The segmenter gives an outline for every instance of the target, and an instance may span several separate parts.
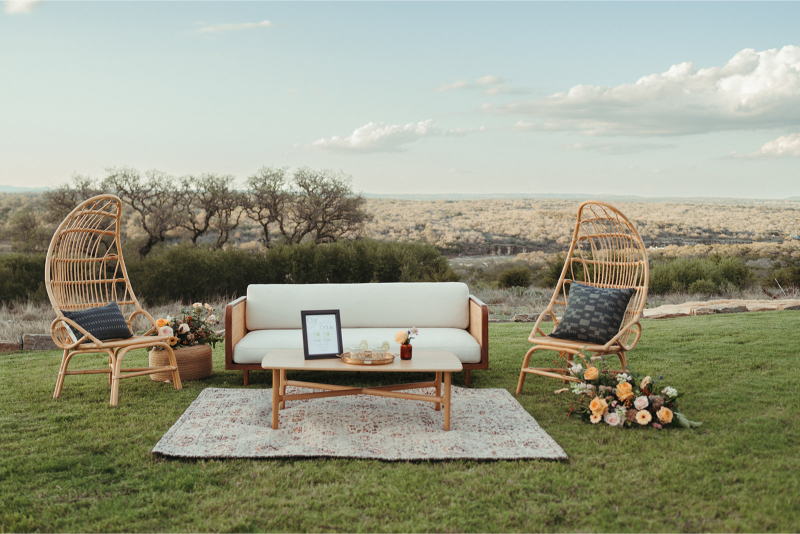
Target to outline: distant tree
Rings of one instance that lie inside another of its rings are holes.
[[[217,246],[221,247],[228,239],[229,233],[238,226],[241,215],[240,207],[246,198],[235,189],[235,177],[231,175],[219,175],[208,173],[198,176],[188,176],[181,179],[181,217],[178,226],[190,231],[190,240],[196,245],[198,238],[213,228],[218,230]]]
[[[77,174],[72,174],[71,183],[62,184],[55,189],[44,192],[42,196],[46,211],[45,216],[45,220],[51,223],[58,224],[65,219],[68,214],[82,202],[101,193],[96,179],[90,177]]]
[[[247,179],[246,184],[248,197],[248,201],[245,207],[248,217],[261,226],[264,236],[261,241],[265,246],[269,247],[271,243],[270,226],[281,220],[292,201],[293,195],[288,191],[286,174],[287,168],[280,169],[267,167],[263,167]]]
[[[146,171],[144,176],[137,170],[129,168],[108,168],[106,177],[102,182],[102,189],[114,193],[138,215],[140,224],[147,237],[139,248],[140,256],[145,257],[157,243],[165,241],[169,232],[177,228],[186,214],[180,210],[184,205],[184,192],[177,184],[175,178],[157,170]]]
[[[53,233],[50,229],[46,228],[42,225],[33,209],[26,208],[17,212],[12,218],[9,225],[9,232],[13,252],[32,253],[38,253],[46,251]]]

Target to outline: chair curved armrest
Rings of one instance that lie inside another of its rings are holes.
[[[630,323],[616,334],[604,347],[605,350],[609,350],[614,344],[618,344],[625,352],[630,351],[634,348],[641,336],[642,332],[642,328],[638,316],[636,320]],[[635,327],[635,338],[626,346],[619,341]]]
[[[145,332],[141,335],[145,336],[149,335],[157,331],[158,327],[156,322],[152,316],[146,311],[142,309],[138,309],[133,312],[129,317],[127,322],[133,333],[132,326],[134,317],[138,315],[144,315],[150,322],[152,326]]]
[[[88,341],[90,341],[99,346],[102,342],[71,319],[62,316],[55,318],[51,324],[51,336],[55,344],[61,348],[71,350]],[[74,331],[82,335],[74,341],[67,330],[65,325],[67,325]]]
[[[555,329],[558,325],[559,322],[553,309],[552,302],[538,317],[529,337],[529,339],[535,338],[537,334],[542,337],[548,336],[541,330],[540,325],[546,315],[550,315]]]

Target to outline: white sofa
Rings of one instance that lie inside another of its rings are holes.
[[[470,295],[466,284],[454,282],[436,283],[307,284],[248,285],[247,295],[232,302],[226,306],[225,322],[226,370],[244,370],[244,384],[249,384],[249,370],[262,370],[262,360],[270,349],[303,348],[300,311],[339,309],[340,313],[343,347],[348,347],[365,339],[371,344],[388,341],[395,352],[400,350],[393,337],[398,330],[417,327],[420,333],[411,343],[418,350],[449,350],[459,358],[465,371],[465,384],[469,386],[470,370],[475,369],[488,369],[488,310],[486,305]]]

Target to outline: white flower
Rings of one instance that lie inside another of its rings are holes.
[[[165,336],[170,337],[174,335],[172,328],[168,326],[164,326],[159,328],[159,333],[161,336]]]
[[[212,314],[205,320],[209,323],[212,324],[216,324],[218,321],[217,317],[213,314]]]
[[[575,363],[570,369],[571,373],[576,376],[583,370],[583,366],[579,363]]]
[[[577,395],[585,393],[587,390],[587,384],[583,383],[584,382],[577,383],[573,382],[570,386],[572,390],[573,393]]]
[[[641,397],[637,397],[634,401],[634,406],[635,406],[637,410],[643,410],[649,406],[649,402],[647,397],[645,396],[639,396]]]
[[[621,425],[624,420],[617,411],[612,412],[610,411],[603,416],[604,421],[609,425],[615,427]]]
[[[178,328],[178,332],[182,334],[185,334],[189,332],[190,330],[190,328],[188,324],[186,323],[182,323]]]
[[[418,329],[416,327],[412,327],[410,330],[410,333],[413,335],[417,335],[418,333]]]
[[[622,383],[628,381],[631,377],[626,373],[621,373],[616,376],[618,383]]]
[[[664,394],[669,397],[673,397],[677,395],[678,393],[676,389],[672,387],[667,387],[661,392]]]

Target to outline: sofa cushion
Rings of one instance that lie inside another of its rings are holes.
[[[321,310],[340,309],[342,328],[449,328],[466,329],[469,321],[469,292],[466,284],[455,282],[441,283],[382,283],[360,284],[311,284],[249,285],[247,290],[246,323],[247,330],[278,329],[301,329],[301,310]],[[386,339],[393,339],[393,334]]]
[[[234,349],[233,362],[240,364],[260,364],[269,350],[276,349],[303,349],[302,332],[298,329],[281,329],[279,330],[258,330],[249,332],[244,338],[237,343]],[[419,336],[412,341],[412,346],[418,350],[446,350],[454,353],[462,363],[479,363],[481,358],[481,349],[477,341],[465,330],[453,328],[426,328],[420,330]],[[401,328],[343,328],[342,337],[345,350],[352,345],[356,345],[362,340],[367,340],[370,346],[386,341],[390,343],[390,350],[397,355],[399,351],[399,345],[394,342],[394,334]]]

